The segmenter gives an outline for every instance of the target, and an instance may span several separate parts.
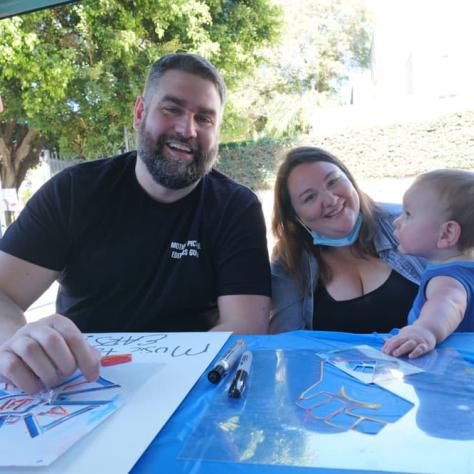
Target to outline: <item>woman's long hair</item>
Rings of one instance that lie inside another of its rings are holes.
[[[358,194],[360,201],[360,208],[363,219],[360,233],[357,241],[352,248],[354,255],[361,258],[377,255],[373,243],[376,227],[374,212],[376,205],[370,197],[360,190],[353,176],[342,162],[330,153],[317,147],[298,147],[287,152],[280,166],[277,174],[274,192],[274,204],[272,222],[272,231],[277,241],[273,251],[273,260],[278,260],[284,267],[287,272],[297,280],[302,291],[307,292],[309,277],[309,265],[302,266],[302,259],[304,251],[315,256],[319,267],[319,280],[326,285],[332,278],[331,272],[321,255],[321,246],[313,244],[310,234],[297,219],[297,215],[293,208],[288,188],[288,178],[293,169],[304,163],[319,162],[329,162],[338,167],[348,178]]]

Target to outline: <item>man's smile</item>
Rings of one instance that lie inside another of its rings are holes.
[[[180,142],[170,140],[166,142],[166,145],[170,148],[174,150],[181,151],[191,154],[193,153],[193,149],[189,146]]]

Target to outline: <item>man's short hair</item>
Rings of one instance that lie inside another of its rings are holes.
[[[461,227],[461,234],[457,246],[460,251],[464,251],[474,247],[474,173],[467,171],[451,169],[436,170],[420,175],[414,182],[415,185],[430,185],[436,194],[437,192],[439,201],[442,207],[442,211],[446,220],[453,220],[459,223]]]
[[[215,66],[208,61],[197,54],[189,53],[171,53],[163,56],[152,65],[149,71],[144,88],[143,95],[146,106],[150,104],[157,87],[158,80],[169,70],[176,70],[188,73],[210,81],[215,85],[221,100],[222,107],[224,106],[226,95],[226,86],[223,78]]]

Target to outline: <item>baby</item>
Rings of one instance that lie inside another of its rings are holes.
[[[397,335],[387,340],[382,348],[383,352],[396,356],[407,354],[409,358],[416,358],[429,351],[455,331],[465,332],[474,330],[474,173],[460,170],[437,170],[419,176],[405,194],[403,200],[403,213],[395,222],[396,229],[395,234],[400,241],[399,250],[405,253],[427,258],[430,262],[422,276],[419,290],[408,316],[408,326],[403,327]]]

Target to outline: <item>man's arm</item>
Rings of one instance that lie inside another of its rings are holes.
[[[2,343],[17,331],[21,327],[26,324],[26,319],[23,311],[12,299],[0,290],[0,344]]]
[[[30,393],[34,393],[57,384],[61,379],[70,374],[78,367],[90,381],[98,377],[98,364],[96,352],[87,344],[78,328],[69,320],[61,315],[55,314],[34,323],[26,324],[24,312],[49,286],[57,278],[58,272],[39,266],[0,251],[0,377]]]
[[[20,328],[26,324],[24,312],[50,285],[57,278],[57,272],[47,269],[0,251],[0,344],[7,339]]]
[[[228,295],[218,297],[219,320],[216,326],[211,329],[213,331],[232,331],[236,334],[264,334],[268,332],[269,318],[271,302],[270,298],[266,296],[256,295]]]
[[[461,322],[465,314],[467,303],[467,294],[463,285],[454,278],[446,276],[438,276],[431,279],[426,287],[426,301],[422,308],[419,318],[410,326],[403,327],[398,335],[388,340],[383,347],[384,352],[398,357],[407,353],[410,358],[416,358],[431,350],[454,332]]]

